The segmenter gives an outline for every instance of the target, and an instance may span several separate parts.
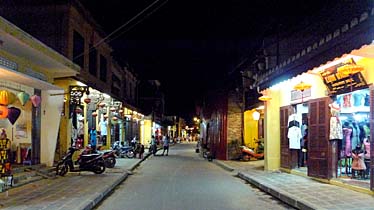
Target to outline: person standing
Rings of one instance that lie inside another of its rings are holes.
[[[162,157],[164,154],[166,150],[166,156],[168,156],[169,148],[169,139],[165,136],[163,136],[163,150]]]
[[[97,133],[96,128],[93,127],[90,132],[90,141],[91,147],[93,151],[96,151],[97,139]]]
[[[105,147],[107,143],[107,141],[106,143],[107,135],[107,127],[108,125],[106,117],[105,119],[104,117],[102,121],[100,121],[100,133],[102,142]]]

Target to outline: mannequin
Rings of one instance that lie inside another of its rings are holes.
[[[329,104],[331,116],[330,121],[330,134],[329,139],[332,140],[342,140],[343,136],[343,132],[341,123],[339,119],[340,111],[341,110],[339,104],[338,104],[335,102],[331,103],[333,104]]]
[[[355,178],[355,172],[359,173],[358,174],[358,176],[364,177],[364,173],[366,169],[366,167],[363,159],[364,157],[364,151],[362,150],[360,145],[357,145],[355,149],[353,150],[352,151],[352,159],[353,157],[352,166],[352,178]]]

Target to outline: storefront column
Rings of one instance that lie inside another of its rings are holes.
[[[265,146],[264,147],[265,152],[264,169],[267,170],[278,170],[280,167],[280,115],[279,111],[280,103],[280,90],[271,90],[271,94],[272,100],[265,102],[264,127],[265,127],[264,136],[265,137],[264,142]]]

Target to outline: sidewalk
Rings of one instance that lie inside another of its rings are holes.
[[[138,165],[144,160],[150,156],[146,151],[143,159],[138,159],[118,158],[115,168],[108,169],[102,174],[94,174],[93,172],[69,173],[63,177],[58,176],[53,179],[46,179],[8,190],[8,197],[5,192],[0,194],[0,209],[12,209],[16,210],[33,209],[33,210],[42,209],[46,210],[53,209],[86,210],[91,209],[113,190],[118,185],[125,180]]]
[[[215,163],[227,170],[235,172],[241,179],[245,180],[264,191],[298,209],[354,209],[365,210],[374,209],[374,196],[364,193],[362,193],[341,187],[316,181],[310,178],[292,174],[281,172],[267,172],[263,170],[263,161],[250,161],[246,162],[236,161],[226,161],[214,160]]]

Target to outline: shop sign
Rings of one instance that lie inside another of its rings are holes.
[[[329,90],[331,95],[343,94],[341,93],[351,92],[351,90],[353,90],[367,86],[367,84],[361,72],[356,73],[351,75],[347,75],[342,73],[337,72],[337,68],[342,65],[337,65],[327,69],[320,73],[322,77],[323,81]]]
[[[303,98],[303,100],[304,100],[309,97],[311,97],[311,88],[310,88],[308,89],[307,89],[302,92],[298,90],[292,90],[291,93],[291,101],[294,101],[299,100]]]

